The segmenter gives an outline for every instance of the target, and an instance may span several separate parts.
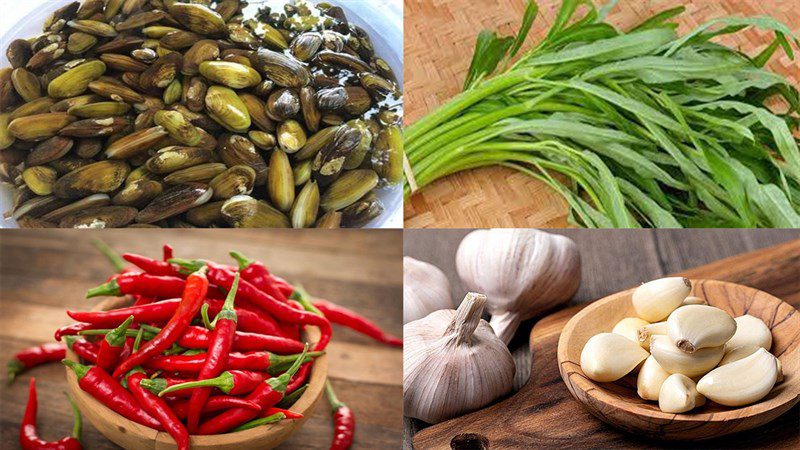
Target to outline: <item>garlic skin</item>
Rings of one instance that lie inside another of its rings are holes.
[[[752,345],[761,347],[768,351],[770,350],[772,342],[772,335],[770,330],[764,322],[754,316],[748,315],[744,315],[734,319],[737,325],[736,333],[731,338],[725,345],[727,350],[746,345]]]
[[[632,297],[632,301],[634,309],[639,317],[651,323],[664,320],[667,316],[680,306],[689,294],[691,290],[691,283],[688,279],[679,277],[669,277],[655,280],[645,283],[634,290]]]
[[[532,229],[491,229],[473,231],[464,238],[459,246],[456,257],[457,272],[467,289],[484,293],[488,298],[487,309],[491,315],[490,324],[499,338],[507,344],[511,340],[521,321],[525,320],[568,301],[578,289],[580,282],[580,256],[574,242],[569,238]]]
[[[426,262],[417,260],[407,256],[403,256],[403,324],[409,323],[414,320],[420,319],[437,310],[454,308],[451,296],[451,286],[445,274],[437,267]]]
[[[641,399],[656,401],[659,399],[659,393],[664,382],[671,374],[665,371],[651,354],[645,361],[641,368],[637,378],[637,393]]]
[[[682,302],[681,306],[696,305],[706,305],[708,304],[705,300],[695,296],[689,296]]]
[[[511,390],[515,368],[513,359],[506,345],[497,338],[488,323],[480,318],[486,303],[486,296],[469,292],[457,310],[442,310],[436,311],[423,318],[404,325],[404,372],[403,383],[404,415],[433,424],[464,414],[482,407]]]
[[[729,314],[718,308],[706,305],[689,305],[678,308],[670,314],[667,321],[668,335],[676,346],[687,353],[694,353],[697,349],[723,346],[736,332],[737,324]]]
[[[639,344],[618,334],[612,333],[600,333],[590,338],[582,349],[580,360],[581,369],[589,379],[600,382],[609,382],[618,380],[639,366],[649,355]]]
[[[698,391],[695,382],[685,375],[679,374],[671,374],[664,382],[661,388],[658,398],[659,407],[662,412],[669,413],[683,413],[705,404],[706,400]]]
[[[646,325],[640,328],[637,332],[637,337],[638,341],[642,347],[649,351],[650,345],[651,337],[655,335],[666,335],[668,330],[667,321],[659,322]]]
[[[621,335],[635,342],[639,343],[638,334],[639,329],[649,324],[649,323],[639,318],[631,317],[624,318],[617,323],[612,330],[612,333]]]
[[[702,377],[697,384],[698,391],[709,399],[717,403],[728,406],[743,406],[759,401],[769,393],[775,384],[778,376],[777,359],[763,348],[759,348],[756,352],[744,358],[717,368]]]
[[[673,344],[668,336],[664,335],[656,335],[651,337],[650,350],[651,354],[666,371],[673,374],[678,373],[691,377],[701,376],[705,374],[717,366],[724,354],[724,346],[712,347],[699,349],[692,353],[687,353],[681,350]]]

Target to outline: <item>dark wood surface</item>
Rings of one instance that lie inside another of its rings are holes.
[[[6,361],[19,349],[52,339],[54,329],[70,322],[64,309],[89,309],[95,302],[83,298],[86,289],[102,283],[113,270],[89,242],[93,238],[100,238],[117,249],[157,256],[163,243],[173,244],[177,256],[229,261],[228,252],[235,249],[249,256],[263,260],[274,273],[305,286],[312,294],[335,301],[360,312],[395,335],[402,333],[401,231],[388,230],[325,230],[296,231],[258,230],[105,230],[101,232],[37,230],[5,230],[0,235],[0,360]],[[354,449],[396,448],[401,439],[402,393],[402,363],[400,350],[377,345],[370,340],[340,327],[334,327],[334,339],[328,350],[330,357],[330,375],[339,397],[354,410],[358,422]],[[28,376],[36,376],[39,394],[39,425],[45,439],[57,439],[71,431],[71,413],[62,393],[66,388],[64,369],[59,363],[34,369],[8,387],[4,375],[0,388],[0,449],[17,449],[19,425],[27,398]],[[326,401],[321,403],[303,428],[280,447],[286,449],[327,449],[332,439],[332,422]],[[118,449],[89,424],[85,423],[84,440],[86,449]]]
[[[785,272],[779,281],[773,273],[762,272],[764,261],[752,260],[747,256],[739,257],[735,264],[730,260],[714,263],[721,259],[800,238],[800,230],[591,230],[549,230],[570,237],[579,245],[582,257],[582,286],[571,303],[577,305],[584,304],[650,279],[700,266],[691,273],[695,276],[713,278],[727,273],[728,277],[779,296],[797,306],[800,302],[800,282],[787,286]],[[549,424],[541,423],[537,429],[519,430],[518,436],[527,446],[544,447],[570,447],[575,446],[604,447],[657,446],[665,444],[646,441],[617,431],[592,416],[571,397],[559,376],[555,360],[556,344],[561,327],[581,307],[576,306],[557,313],[538,323],[534,333],[542,333],[543,338],[531,353],[527,338],[536,319],[522,325],[511,345],[517,366],[515,391],[528,382],[534,356],[549,363],[530,382],[541,390],[548,389],[536,404],[515,404],[517,409],[544,411],[551,407],[557,414],[547,414]],[[464,294],[455,272],[454,257],[458,243],[469,230],[441,230],[434,233],[416,230],[405,230],[404,254],[436,264],[451,278],[454,298]],[[722,441],[705,442],[705,446],[726,448],[789,447],[800,445],[800,407],[796,407],[772,424],[732,436]],[[405,419],[404,446],[411,449],[412,437],[426,426],[420,421]],[[787,245],[794,249],[794,259],[785,260],[785,264],[797,271],[794,280],[800,279],[800,244],[794,242]],[[425,442],[436,442],[437,433],[432,429],[426,434]],[[670,443],[671,447],[688,444]],[[768,261],[781,257],[770,255]]]

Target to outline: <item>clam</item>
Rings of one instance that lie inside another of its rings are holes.
[[[251,127],[251,120],[250,115],[246,106],[233,90],[229,88],[215,85],[210,87],[207,92],[205,99],[206,107],[211,118],[227,129],[234,132],[245,132]]]
[[[93,163],[77,168],[59,178],[54,184],[53,192],[57,197],[71,199],[83,197],[97,193],[106,193],[114,191],[121,186],[130,170],[128,164],[124,162],[107,160]]]
[[[199,183],[188,183],[174,186],[168,189],[158,196],[136,215],[136,222],[141,223],[153,223],[177,215],[208,202],[211,198],[213,194],[213,190],[207,185]]]
[[[239,195],[227,200],[221,208],[221,212],[227,222],[232,226],[238,228],[289,228],[291,225],[287,216],[282,213],[265,202],[245,195]]]
[[[251,56],[251,61],[253,66],[271,80],[280,86],[298,88],[308,85],[311,80],[311,76],[308,70],[301,62],[289,55],[262,48]]]

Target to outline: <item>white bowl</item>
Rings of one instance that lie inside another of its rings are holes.
[[[403,86],[403,8],[401,0],[333,0],[332,3],[341,6],[345,11],[349,21],[365,29],[372,39],[377,55],[387,61],[397,75],[399,85]],[[9,63],[5,55],[5,50],[11,41],[20,38],[30,38],[40,34],[43,23],[55,9],[69,3],[74,0],[30,0],[23,2],[8,0],[0,0],[0,7],[9,7],[9,11],[3,11],[0,20],[0,67],[8,67]],[[384,214],[367,224],[367,228],[403,228],[403,203],[402,186],[379,189],[378,196],[386,208]],[[12,204],[13,189],[6,185],[0,185],[0,212],[8,211]],[[0,215],[0,228],[18,228],[17,222],[11,219],[4,219]],[[285,0],[250,0],[251,5],[262,3],[282,5]],[[322,0],[311,0],[316,3]]]

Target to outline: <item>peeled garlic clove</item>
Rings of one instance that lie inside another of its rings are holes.
[[[772,335],[770,330],[762,320],[750,315],[744,315],[734,319],[737,325],[736,332],[725,345],[727,350],[746,345],[751,345],[760,346],[769,352],[772,342]]]
[[[698,391],[709,399],[717,403],[728,406],[741,406],[757,402],[766,396],[775,384],[778,376],[777,359],[763,348],[759,348],[756,352],[744,358],[717,368],[705,375],[697,384]]]
[[[664,335],[656,335],[651,337],[650,350],[651,354],[666,371],[673,374],[678,373],[691,377],[700,376],[715,368],[724,355],[724,346],[704,348],[699,349],[692,353],[686,353],[673,344],[668,336]]]
[[[648,353],[635,342],[616,333],[601,333],[590,338],[585,345],[582,351],[580,360],[581,368],[588,378],[600,382],[609,382],[618,380],[633,370],[648,357]]]
[[[740,346],[730,350],[726,351],[725,355],[718,365],[720,367],[740,360],[753,354],[761,348],[761,347],[753,345],[746,345],[744,346]],[[777,368],[777,378],[776,383],[779,383],[783,381],[784,377],[780,360],[776,358]]]
[[[636,289],[632,296],[632,301],[634,309],[639,317],[649,322],[657,322],[663,320],[671,313],[680,306],[691,290],[691,283],[688,279],[679,277],[671,277],[654,280],[643,284]]]
[[[651,354],[645,361],[641,368],[637,378],[637,393],[642,399],[656,401],[659,399],[659,394],[663,383],[670,375],[667,371],[666,372]]]
[[[690,296],[683,300],[681,306],[694,305],[707,305],[707,302],[705,300],[695,296]]]
[[[437,310],[453,308],[450,283],[444,273],[436,266],[404,255],[403,262],[403,320],[404,324],[420,319]]]
[[[726,312],[716,307],[704,305],[687,305],[679,308],[670,314],[667,321],[668,335],[676,346],[687,353],[692,353],[701,348],[716,347],[722,346],[736,333],[737,325],[733,318]]]
[[[650,345],[651,337],[655,335],[667,335],[667,322],[663,321],[646,325],[640,328],[637,333],[637,337],[638,341],[642,347],[649,351]]]
[[[679,374],[672,374],[664,382],[661,388],[658,398],[659,407],[662,412],[669,413],[683,413],[705,404],[705,398],[698,391],[695,382],[685,375]]]
[[[635,342],[639,343],[638,336],[638,330],[643,327],[650,324],[648,322],[638,318],[628,317],[629,318],[624,318],[617,323],[612,330],[612,333],[621,335]]]

